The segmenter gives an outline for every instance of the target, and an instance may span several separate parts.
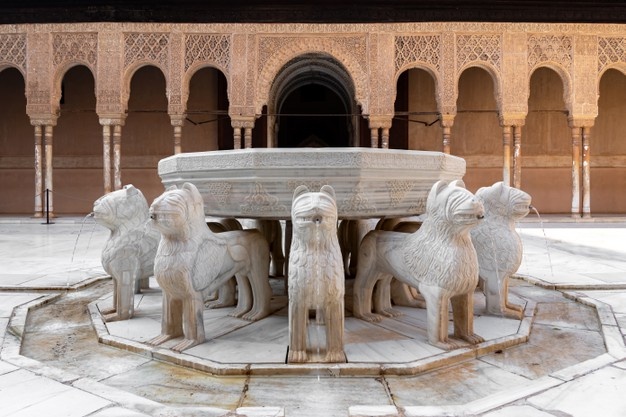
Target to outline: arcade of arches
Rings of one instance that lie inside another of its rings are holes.
[[[626,157],[626,26],[599,24],[455,23],[321,24],[316,25],[95,23],[47,25],[0,25],[0,190],[0,214],[42,214],[45,209],[44,190],[50,190],[49,208],[54,214],[88,213],[97,197],[130,182],[142,190],[149,202],[163,191],[156,169],[159,160],[175,153],[247,147],[364,146],[440,151],[463,157],[467,163],[466,184],[471,191],[500,180],[528,191],[540,213],[569,213],[576,217],[626,212]]]

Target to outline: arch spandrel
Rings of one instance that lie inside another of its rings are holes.
[[[273,52],[267,50],[276,45],[264,45],[262,41],[259,53],[262,57],[265,51],[267,58],[259,61],[259,75],[254,106],[256,113],[260,114],[263,106],[267,104],[270,100],[271,89],[275,79],[289,62],[299,56],[310,54],[323,54],[337,61],[344,67],[354,86],[355,100],[361,107],[364,114],[369,111],[368,100],[368,78],[366,68],[367,57],[365,55],[366,48],[357,48],[351,51],[348,50],[349,42],[339,43],[336,38],[319,37],[315,38],[307,38],[291,37],[282,40],[278,49]],[[365,38],[360,36],[356,40],[362,39],[365,43]],[[355,39],[354,36],[348,39]]]

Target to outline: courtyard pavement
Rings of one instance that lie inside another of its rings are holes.
[[[100,265],[100,252],[109,233],[91,220],[72,217],[52,219],[53,224],[25,217],[0,217],[0,416],[96,416],[100,417],[135,416],[326,416],[418,416],[553,417],[626,416],[626,354],[626,219],[611,217],[574,222],[570,218],[549,216],[541,222],[530,216],[517,226],[525,247],[523,263],[510,291],[534,301],[537,307],[528,343],[468,360],[441,369],[413,376],[332,377],[327,375],[215,376],[98,343],[86,305],[111,291],[111,285]]]

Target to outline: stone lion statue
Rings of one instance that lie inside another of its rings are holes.
[[[337,235],[337,208],[334,189],[328,185],[322,186],[319,192],[310,192],[306,186],[300,185],[294,192],[292,207],[292,237],[289,260],[289,346],[288,363],[299,363],[307,361],[307,325],[310,311],[315,310],[318,323],[325,322],[326,349],[324,362],[345,362],[346,358],[343,349],[344,317],[344,300],[345,288],[342,257]]]
[[[126,185],[122,189],[108,193],[94,202],[93,211],[93,217],[97,223],[107,228],[111,231],[110,235],[101,254],[101,260],[104,270],[112,277],[114,285],[113,296],[113,304],[111,308],[102,310],[104,321],[129,320],[134,314],[134,294],[139,292],[140,287],[147,288],[149,277],[153,275],[154,261],[160,237],[160,233],[147,225],[148,218],[148,204],[140,190],[131,185]]]
[[[515,229],[515,222],[528,214],[531,203],[531,197],[523,191],[506,185],[500,181],[491,186],[480,188],[476,193],[476,197],[482,202],[485,208],[485,220],[471,231],[471,237],[478,255],[478,259],[480,270],[479,274],[486,301],[487,312],[491,314],[521,319],[523,315],[523,306],[513,304],[508,301],[508,278],[517,271],[521,263],[523,250],[522,242]]]
[[[157,346],[173,338],[184,336],[183,340],[171,348],[180,352],[205,341],[203,317],[204,303],[203,294],[212,293],[224,285],[231,277],[235,276],[238,288],[238,303],[231,316],[253,321],[266,317],[270,312],[271,289],[268,281],[269,259],[269,250],[266,240],[260,232],[251,230],[240,230],[212,233],[205,221],[203,200],[196,187],[190,183],[186,183],[179,189],[172,187],[155,199],[150,208],[151,222],[162,234],[155,261],[155,277],[163,291],[162,333],[147,343]]]
[[[466,189],[462,181],[454,181],[449,184],[443,181],[439,181],[433,185],[427,200],[426,217],[418,231],[409,234],[398,232],[376,230],[367,234],[362,242],[359,253],[359,268],[354,284],[353,312],[355,317],[374,322],[381,320],[381,315],[390,316],[395,314],[391,308],[389,291],[391,276],[417,289],[426,301],[428,341],[432,344],[443,349],[451,349],[461,346],[448,338],[448,308],[451,300],[454,325],[454,337],[475,344],[485,340],[473,332],[473,293],[478,281],[478,262],[476,252],[470,238],[470,230],[482,220],[484,213],[482,203]],[[373,300],[374,314],[372,310],[373,289],[377,283],[382,289]]]

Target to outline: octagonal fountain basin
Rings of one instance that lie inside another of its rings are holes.
[[[161,160],[158,165],[158,172],[165,187],[191,182],[198,188],[203,197],[206,216],[270,219],[289,219],[294,189],[303,184],[316,191],[323,185],[330,184],[335,190],[339,217],[345,219],[412,216],[424,213],[427,196],[433,184],[439,180],[451,181],[462,178],[465,173],[465,161],[461,158],[439,152],[349,147],[345,148],[259,148],[177,154]]]

